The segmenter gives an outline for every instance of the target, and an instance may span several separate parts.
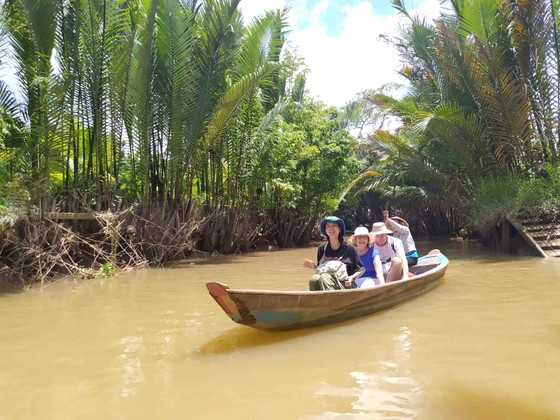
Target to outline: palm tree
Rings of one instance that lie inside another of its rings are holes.
[[[5,29],[9,35],[10,42],[17,64],[17,75],[26,100],[26,115],[29,120],[30,128],[30,141],[27,146],[31,154],[32,178],[38,192],[48,190],[48,180],[43,169],[48,162],[54,135],[52,128],[53,120],[47,109],[52,102],[53,91],[55,84],[51,82],[51,59],[55,38],[55,25],[59,11],[58,1],[52,0],[36,2],[28,0],[8,0],[4,3],[2,20]],[[47,201],[45,193],[41,193],[39,198],[40,206],[44,207]]]
[[[257,129],[267,113],[277,114],[279,57],[284,42],[287,9],[268,13],[245,26],[238,11],[239,0],[218,0],[204,3],[182,0],[47,0],[39,2],[28,0],[7,0],[3,12],[3,19],[17,62],[30,125],[33,177],[40,185],[39,190],[49,192],[53,176],[60,178],[66,194],[78,194],[84,203],[101,209],[108,207],[113,195],[125,185],[129,200],[139,200],[144,204],[169,202],[174,206],[182,199],[192,197],[195,183],[200,187],[198,193],[211,204],[232,203],[247,196],[239,168],[244,168],[257,137]],[[229,199],[223,201],[224,181]]]
[[[556,19],[551,1],[450,0],[451,12],[442,14],[433,26],[420,18],[409,15],[401,0],[393,0],[394,6],[410,20],[400,36],[392,40],[405,63],[400,73],[409,80],[411,86],[407,95],[398,100],[382,95],[376,97],[377,104],[400,118],[404,123],[396,136],[380,131],[373,136],[385,149],[386,157],[375,167],[382,174],[374,179],[364,176],[355,183],[365,188],[385,188],[403,208],[426,208],[437,211],[452,207],[465,215],[473,200],[476,187],[483,179],[503,174],[528,175],[541,165],[558,161],[558,102],[559,76]]]

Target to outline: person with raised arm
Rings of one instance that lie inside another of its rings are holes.
[[[385,224],[393,231],[393,237],[400,239],[403,243],[406,259],[409,267],[416,265],[419,257],[414,240],[411,233],[408,222],[402,218],[395,216],[389,218],[389,210],[384,210],[383,215]]]

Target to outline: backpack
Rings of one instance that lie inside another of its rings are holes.
[[[334,260],[326,261],[320,263],[317,267],[315,271],[318,274],[329,273],[336,277],[337,280],[342,283],[348,278],[348,275],[346,265],[342,261]]]

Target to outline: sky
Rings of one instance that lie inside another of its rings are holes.
[[[400,68],[398,56],[393,47],[380,39],[379,35],[391,35],[395,33],[403,19],[392,6],[391,0],[241,0],[240,8],[246,22],[268,10],[290,5],[288,45],[292,48],[297,48],[300,55],[304,58],[309,71],[306,87],[312,96],[328,105],[339,107],[352,99],[355,94],[366,89],[374,89],[390,82],[405,83],[404,79],[396,72]],[[407,11],[412,14],[418,14],[430,21],[439,16],[440,0],[406,0]]]

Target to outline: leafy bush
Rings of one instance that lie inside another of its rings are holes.
[[[518,192],[520,188],[521,180],[512,177],[496,178],[485,178],[475,190],[475,196],[469,216],[470,223],[483,232],[489,230],[507,216],[515,216],[517,213]]]
[[[558,213],[560,210],[560,167],[555,167],[548,165],[545,172],[538,178],[528,180],[522,183],[518,192],[518,205],[517,203],[518,212],[528,216],[536,216],[536,217],[553,213]]]
[[[525,217],[538,217],[551,214],[560,213],[560,167],[555,167],[548,165],[545,171],[541,172],[538,178],[525,179],[513,177],[495,178],[488,178],[482,181],[475,190],[475,199],[470,214],[470,222],[482,231],[490,229],[506,217],[517,217],[521,215]]]

